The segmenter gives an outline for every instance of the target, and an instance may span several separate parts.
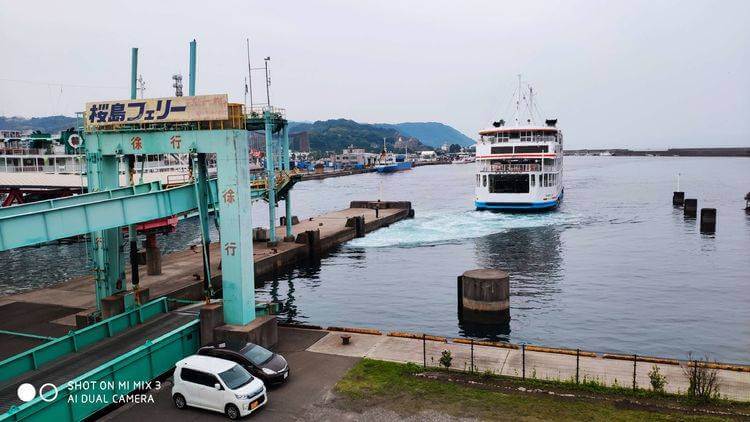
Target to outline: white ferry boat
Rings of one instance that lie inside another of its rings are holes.
[[[532,88],[523,89],[519,77],[519,88],[517,92],[515,126],[506,126],[503,120],[495,121],[492,127],[479,132],[480,137],[476,147],[476,173],[475,206],[477,210],[514,211],[534,211],[555,209],[563,199],[563,134],[556,126],[557,120],[546,120],[544,124],[536,123]],[[528,117],[522,118],[521,114],[522,110],[528,111]]]

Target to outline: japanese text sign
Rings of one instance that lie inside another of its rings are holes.
[[[228,99],[226,94],[214,95],[191,96],[111,101],[87,102],[84,115],[86,129],[104,126],[126,124],[146,124],[176,122],[205,121],[215,121],[228,120]]]

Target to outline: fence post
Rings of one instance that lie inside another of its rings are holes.
[[[474,341],[475,340],[471,339],[471,362],[470,369],[473,374],[474,371]]]
[[[636,372],[637,358],[637,354],[634,354],[633,357],[634,357],[633,368],[633,391],[635,391],[637,387],[636,380]]]
[[[526,379],[525,372],[525,344],[523,344],[521,345],[522,349],[522,379],[524,380]]]
[[[576,384],[579,384],[579,367],[580,353],[580,349],[576,349],[576,374],[575,376]]]
[[[426,368],[426,334],[423,333],[422,339],[423,341],[423,367]]]

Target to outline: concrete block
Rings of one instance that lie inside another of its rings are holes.
[[[253,240],[259,242],[268,241],[270,237],[269,236],[269,230],[265,228],[257,227],[253,229]]]
[[[101,303],[102,318],[105,319],[112,316],[122,313],[125,309],[125,292],[120,292],[113,295],[102,298]]]
[[[267,316],[260,316],[248,324],[244,325],[225,325],[215,328],[213,333],[215,341],[228,341],[249,342],[260,345],[266,348],[274,348],[278,342],[278,331],[277,318],[272,315]]]
[[[458,277],[459,307],[459,313],[462,318],[468,321],[491,323],[501,321],[509,317],[509,276],[507,272],[490,269],[478,269],[465,272],[462,276]]]
[[[210,303],[212,304],[204,305],[200,310],[200,322],[201,344],[202,346],[215,341],[214,333],[216,328],[224,325],[223,312],[223,304],[219,303]]]

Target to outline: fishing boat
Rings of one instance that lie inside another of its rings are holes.
[[[479,131],[479,137],[476,147],[476,169],[475,206],[477,210],[506,211],[531,211],[550,210],[558,207],[564,196],[563,179],[563,134],[557,126],[557,119],[546,119],[542,125],[534,101],[534,93],[531,86],[525,87],[519,76],[519,86],[514,96],[516,111],[513,119],[514,125],[507,126],[503,119],[494,122],[490,128]]]
[[[387,150],[386,143],[384,137],[383,144],[383,149],[377,162],[375,168],[378,173],[389,173],[402,171],[412,169],[412,163],[407,159],[408,155],[408,151],[403,155],[397,155],[392,153]]]

